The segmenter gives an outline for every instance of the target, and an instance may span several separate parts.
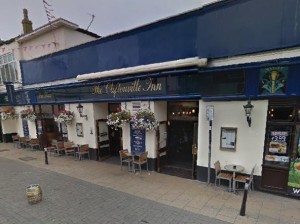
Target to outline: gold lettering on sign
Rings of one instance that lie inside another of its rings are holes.
[[[107,85],[100,86],[102,85],[93,86],[91,90],[92,95],[93,94],[102,94],[106,93],[109,94],[113,94],[114,99],[115,98],[117,94],[124,93],[146,92],[153,91],[158,91],[162,90],[162,86],[161,83],[154,82],[153,78],[149,78],[145,81],[144,85],[145,87],[142,86],[140,79],[137,79],[130,83],[123,84],[121,83],[115,83],[111,82],[106,84]]]
[[[145,88],[143,88],[143,91],[158,91],[162,90],[162,88],[161,83],[158,83],[154,82],[153,78],[149,78],[146,80],[146,84],[149,85]]]
[[[93,89],[91,90],[92,94],[102,94],[102,87],[98,85],[91,88]]]

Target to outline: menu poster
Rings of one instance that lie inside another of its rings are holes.
[[[269,152],[271,153],[286,154],[287,152],[287,142],[289,134],[288,131],[271,131],[271,141],[269,147]]]
[[[290,165],[288,183],[288,194],[295,196],[300,197],[300,158],[299,158],[291,161]]]
[[[135,129],[131,127],[131,151],[140,152],[145,152],[145,129]]]

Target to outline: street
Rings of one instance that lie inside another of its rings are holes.
[[[55,223],[218,223],[220,224],[225,222],[170,206],[165,205],[152,201],[90,183],[71,177],[40,168],[33,167],[21,162],[0,158],[0,223],[5,224],[32,223],[30,224]],[[32,205],[28,204],[25,191],[27,186],[31,184],[39,184],[43,191],[43,200],[39,203]]]

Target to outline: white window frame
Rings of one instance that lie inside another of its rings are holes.
[[[8,54],[0,55],[0,83],[2,83],[7,81],[9,82],[13,82],[18,81],[18,77],[17,64],[13,53],[6,53]]]

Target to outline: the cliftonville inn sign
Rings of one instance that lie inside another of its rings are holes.
[[[158,93],[162,91],[163,90],[163,86],[162,82],[158,82],[157,79],[149,78],[145,80],[137,79],[132,82],[118,83],[110,82],[106,84],[93,86],[91,90],[92,94],[98,94],[100,95],[105,94],[112,95],[114,99],[120,95],[125,95],[137,93],[140,95],[139,93],[149,93],[154,92]]]
[[[143,79],[137,79],[130,81],[124,82],[118,81],[114,81],[98,84],[93,85],[89,84],[84,86],[55,89],[50,89],[40,90],[36,91],[36,96],[37,102],[57,102],[62,101],[75,102],[78,100],[96,100],[103,99],[126,98],[146,96],[157,96],[166,94],[166,77],[152,78],[151,77]]]

